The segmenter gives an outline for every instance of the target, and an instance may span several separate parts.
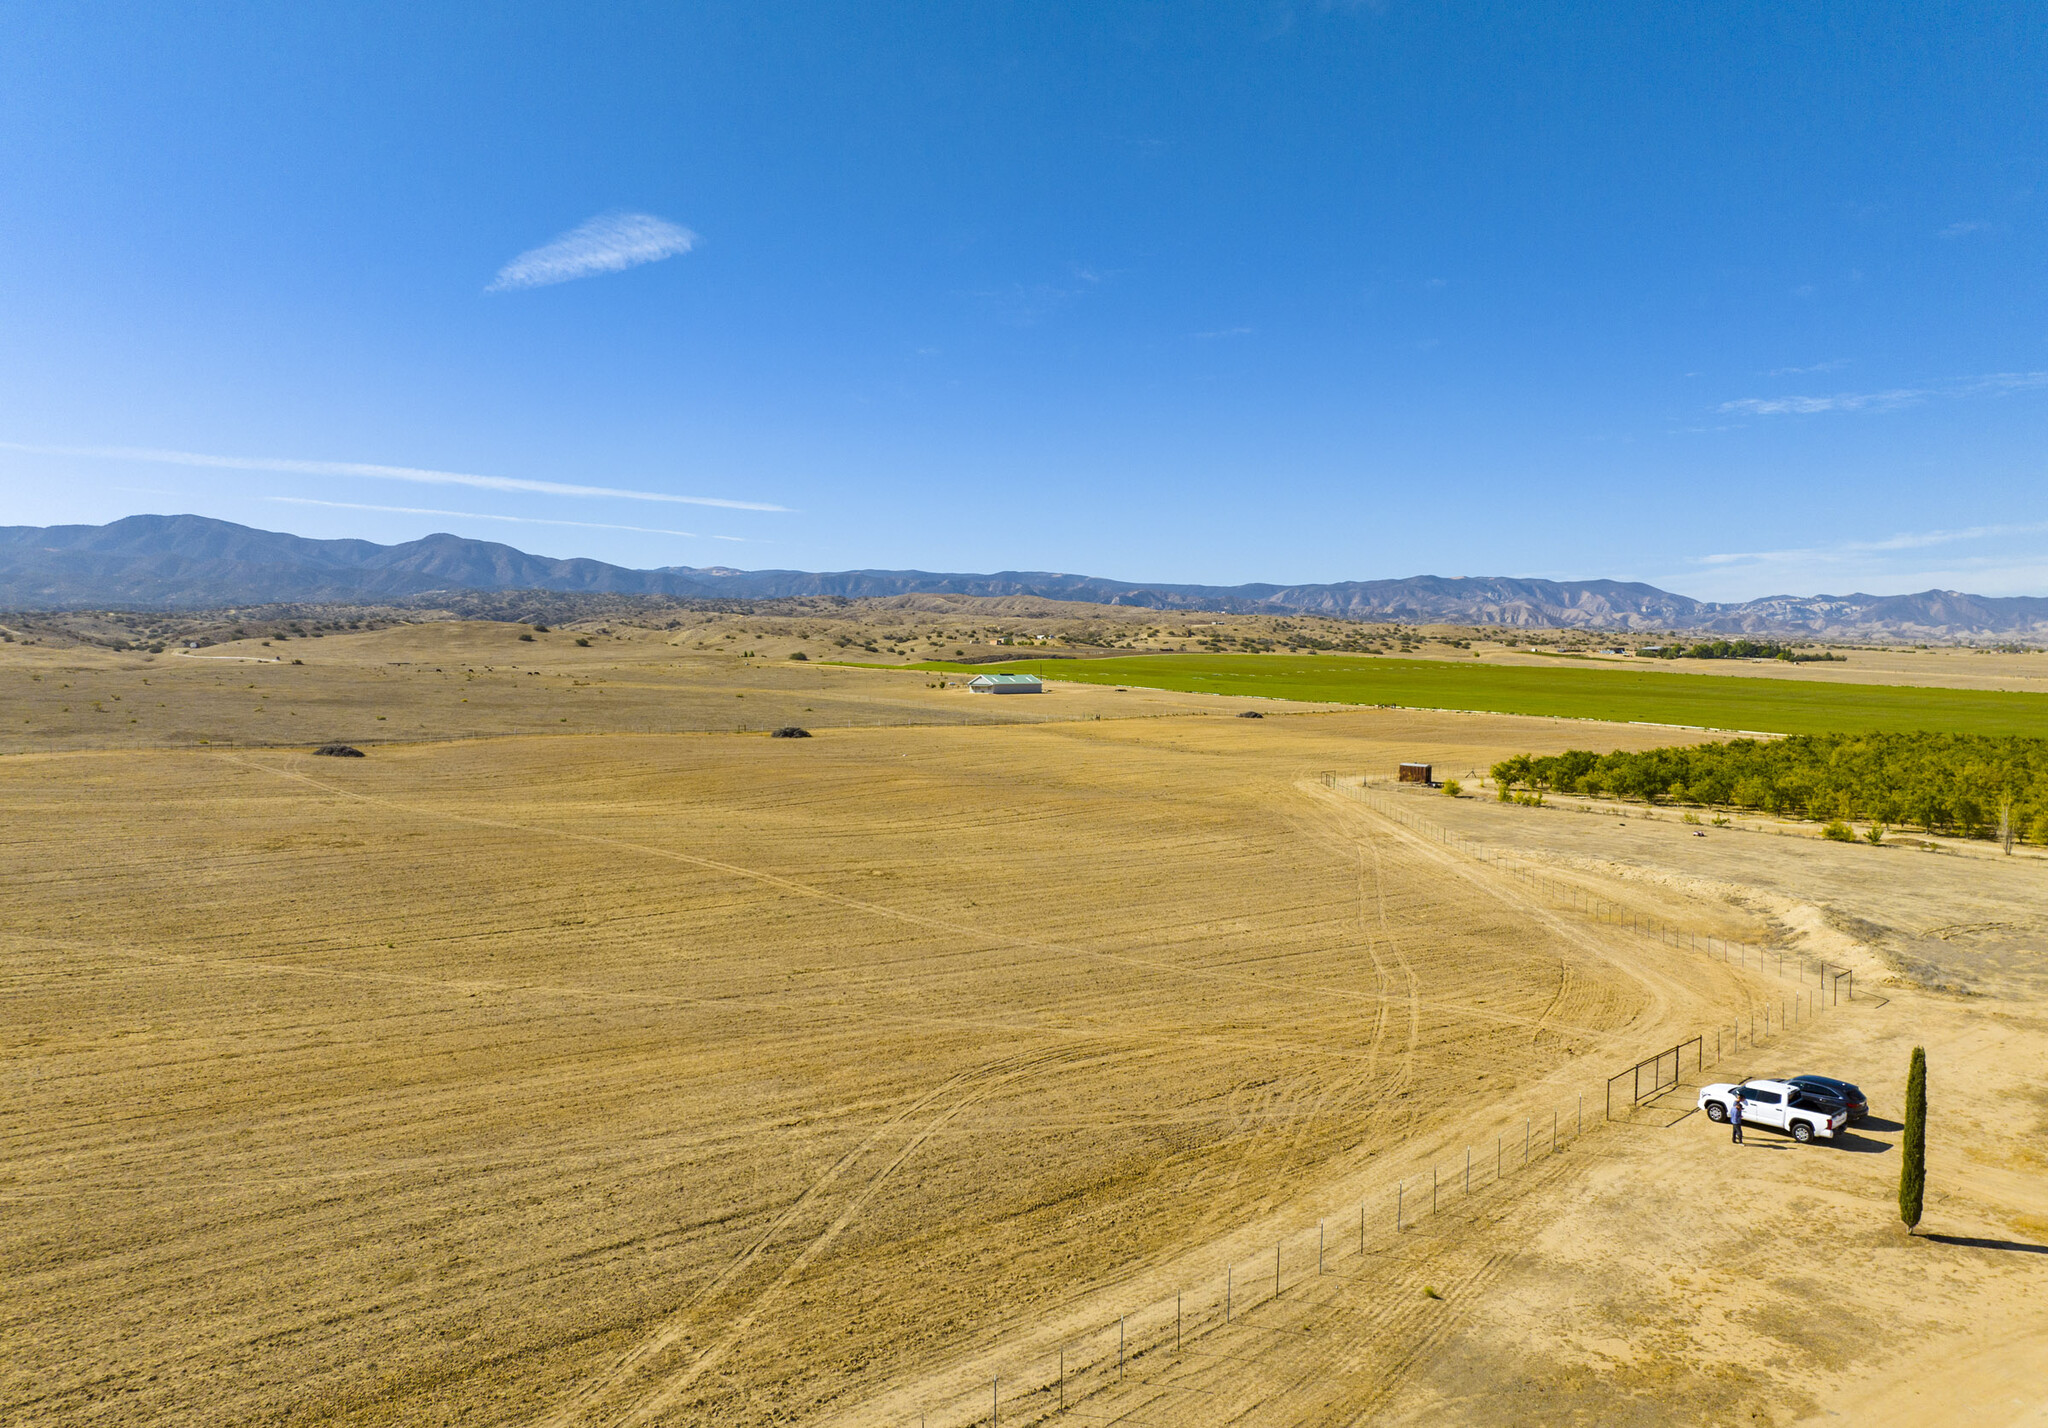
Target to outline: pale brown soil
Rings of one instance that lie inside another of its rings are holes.
[[[1227,715],[1276,702],[1053,684],[1042,696],[980,695],[967,690],[961,677],[794,661],[782,655],[743,658],[760,640],[707,652],[673,632],[635,631],[577,647],[573,633],[557,632],[521,641],[522,626],[478,622],[445,622],[268,645],[254,639],[161,656],[87,649],[0,647],[0,755],[66,749],[372,744],[515,734],[758,732],[789,725],[811,728],[1014,723],[1185,714]],[[1282,704],[1287,713],[1346,707]]]
[[[1250,702],[1076,687],[1012,702],[930,688],[914,676],[485,641],[467,626],[312,641],[326,663],[251,667],[263,678],[328,670],[328,724],[384,709],[415,715],[414,742],[370,744],[362,761],[265,746],[273,711],[194,666],[183,704],[207,747],[125,748],[127,726],[49,719],[52,741],[114,746],[0,759],[0,855],[8,867],[0,1419],[31,1424],[984,1422],[994,1376],[1005,1424],[1053,1413],[1060,1349],[1071,1365],[1069,1417],[1248,1424],[1499,1419],[1499,1393],[1529,1422],[1787,1421],[1874,1394],[1906,1403],[1915,1354],[1974,1364],[1986,1404],[2019,1376],[2042,1298],[2042,1024],[2024,937],[1972,977],[1978,996],[1921,991],[1850,918],[1911,932],[2016,922],[2043,902],[2038,866],[1950,887],[1979,863],[1750,835],[1695,840],[1664,823],[1580,845],[1602,819],[1409,793],[1391,818],[1319,775],[1384,769],[1401,757],[1459,771],[1584,742],[1587,726],[1377,710],[1227,717]],[[1928,1045],[1938,1106],[1927,1231],[1907,1242],[1887,1228],[1895,1132],[1853,1147],[1735,1153],[1695,1115],[1607,1125],[1578,1098],[1638,1057],[1812,987],[1738,967],[1576,913],[1522,867],[1732,939],[1764,938],[1861,967],[1888,999],[1809,1013],[1724,1070],[1822,1069],[1853,1076],[1893,1107],[1908,1045]],[[718,697],[811,701],[812,740],[634,730],[635,719],[697,719]],[[47,683],[67,655],[104,706],[167,677],[167,660],[91,665],[69,652],[10,652],[0,677]],[[587,733],[506,734],[491,725],[548,698],[588,720]],[[1495,852],[1480,859],[1417,831],[1452,824]]]
[[[1858,1003],[1704,1073],[1708,1079],[1818,1071],[1857,1080],[1872,1096],[1874,1117],[1833,1148],[1802,1148],[1773,1132],[1752,1132],[1742,1148],[1690,1108],[1701,1074],[1689,1068],[1668,1108],[1607,1139],[1493,1289],[1466,1305],[1443,1353],[1411,1378],[1385,1416],[1389,1423],[1494,1423],[1502,1384],[1517,1387],[1517,1418],[1534,1423],[1800,1422],[2034,1424],[2048,1408],[2048,1096],[2038,1073],[2048,1028],[2048,874],[2037,862],[1945,859],[1912,852],[1712,831],[1703,839],[1675,822],[1631,822],[1409,796],[1406,808],[1563,876],[1605,872],[1630,889],[1720,890],[1771,919],[1785,948],[1869,968]],[[1914,1044],[1926,1046],[1930,1065],[1929,1194],[1920,1236],[1902,1234],[1894,1208],[1903,1077]],[[1973,987],[1970,996],[1928,994],[1921,981]],[[1924,956],[1901,969],[1890,954],[1901,941]]]

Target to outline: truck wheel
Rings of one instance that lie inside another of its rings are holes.
[[[1800,1121],[1792,1123],[1791,1132],[1794,1139],[1801,1144],[1809,1143],[1813,1137],[1813,1129],[1810,1123]]]
[[[1711,1121],[1718,1123],[1726,1122],[1728,1114],[1726,1108],[1720,1102],[1709,1102],[1706,1107],[1706,1114]]]

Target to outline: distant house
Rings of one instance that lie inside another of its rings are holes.
[[[1014,673],[990,673],[976,676],[967,683],[972,692],[998,694],[1043,693],[1043,684],[1039,678],[1031,675]]]

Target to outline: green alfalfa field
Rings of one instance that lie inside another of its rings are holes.
[[[1688,674],[1633,668],[1512,666],[1460,661],[1300,655],[1161,654],[1125,658],[1030,660],[976,666],[931,660],[910,668],[957,673],[1026,672],[1057,680],[1299,701],[1346,703],[1659,724],[1714,730],[1789,734],[1852,731],[1906,732],[1920,730],[1995,735],[2048,734],[2048,694]]]

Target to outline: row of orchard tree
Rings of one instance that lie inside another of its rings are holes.
[[[2013,837],[2048,845],[2048,738],[1924,733],[1807,734],[1778,740],[1745,739],[1604,755],[1579,749],[1549,756],[1519,755],[1492,766],[1503,797],[1518,787],[1647,801],[1751,809],[1777,814],[1901,825],[1972,837]]]
[[[1708,659],[1773,659],[1795,663],[1818,662],[1844,662],[1846,658],[1829,652],[1802,653],[1792,646],[1775,641],[1729,640],[1722,639],[1686,645],[1676,644],[1638,648],[1637,654],[1644,657]]]

